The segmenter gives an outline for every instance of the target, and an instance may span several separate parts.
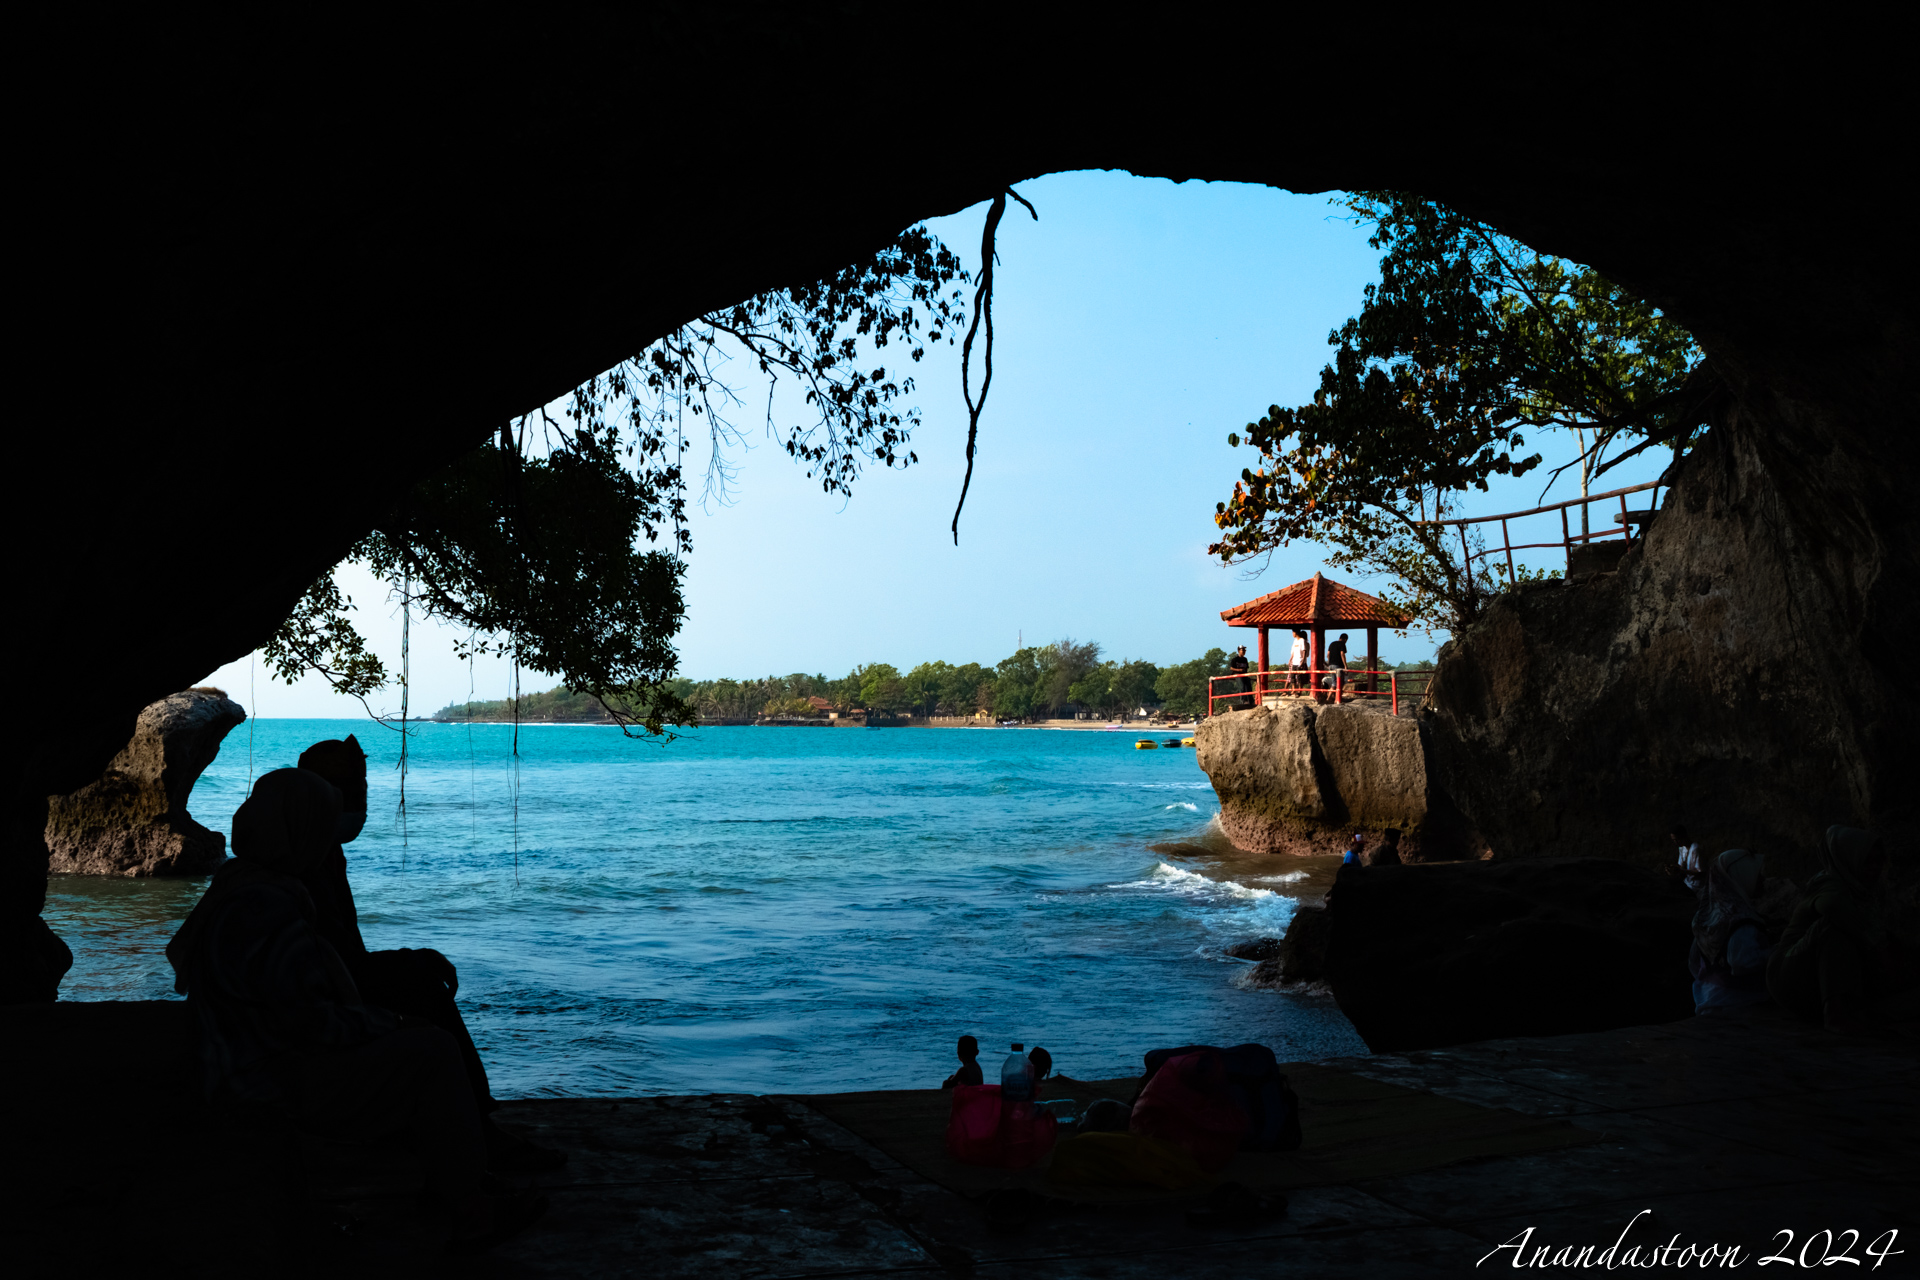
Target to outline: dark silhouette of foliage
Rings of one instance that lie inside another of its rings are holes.
[[[685,523],[688,426],[707,433],[706,495],[725,502],[731,478],[728,452],[747,443],[732,415],[742,403],[726,365],[743,354],[767,385],[765,430],[829,492],[847,493],[865,463],[901,468],[917,461],[908,443],[920,420],[910,374],[879,362],[884,350],[901,350],[910,369],[934,343],[952,344],[964,316],[960,261],[925,228],[916,226],[869,260],[814,283],[775,290],[707,314],[572,391],[555,415],[545,407],[502,427],[498,439],[405,495],[350,555],[384,578],[406,608],[466,626],[471,636],[461,651],[502,653],[599,700],[615,721],[656,734],[699,715],[672,684],[678,661],[671,643],[685,612],[679,584],[691,542]],[[352,607],[328,574],[316,583],[265,649],[271,670],[289,682],[310,669],[364,702],[388,677],[347,616]],[[783,381],[800,390],[798,415],[781,419]],[[641,538],[668,548],[638,551]]]

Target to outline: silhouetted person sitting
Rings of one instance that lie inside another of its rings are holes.
[[[980,1085],[984,1081],[982,1070],[977,1061],[979,1049],[977,1039],[971,1035],[964,1035],[958,1039],[957,1052],[962,1066],[942,1083],[941,1089],[950,1089],[958,1085]]]
[[[485,1195],[480,1186],[488,1164],[481,1119],[453,1037],[436,1026],[365,1003],[343,961],[316,928],[317,910],[304,882],[333,851],[342,804],[338,790],[314,773],[285,768],[263,775],[232,823],[234,858],[225,863],[166,950],[197,1027],[206,1092],[213,1102],[250,1104],[281,1112],[302,1128],[349,1141],[372,1141],[404,1134],[421,1154],[429,1183],[452,1213],[455,1248],[482,1248],[524,1227],[545,1209],[545,1200]]]
[[[1050,1053],[1042,1047],[1035,1046],[1027,1055],[1032,1065],[1034,1074],[1034,1083],[1036,1090],[1052,1073],[1052,1059]]]
[[[1382,831],[1380,846],[1368,861],[1368,866],[1399,865],[1403,862],[1400,851],[1401,832],[1397,829],[1389,828]]]
[[[426,948],[368,951],[362,939],[342,845],[356,838],[364,824],[367,806],[366,756],[351,734],[344,740],[326,740],[313,745],[299,757],[299,767],[325,779],[342,793],[343,809],[334,840],[313,870],[301,877],[315,900],[317,930],[339,954],[366,1002],[427,1021],[451,1034],[459,1048],[463,1067],[482,1117],[497,1109],[483,1063],[456,1005],[458,977],[455,967],[438,951]],[[482,1121],[491,1165],[502,1172],[529,1172],[557,1168],[566,1161],[564,1153],[540,1147],[502,1131],[487,1118]]]
[[[1866,830],[1836,825],[1827,828],[1823,870],[1809,881],[1777,946],[1767,959],[1766,986],[1775,1002],[1794,1015],[1823,1023],[1828,1030],[1850,1033],[1871,1029],[1874,1022],[1870,1008],[1875,999],[1907,985],[1891,960],[1901,922],[1886,881],[1890,861],[1884,842]]]

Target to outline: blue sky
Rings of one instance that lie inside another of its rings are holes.
[[[1019,188],[1041,213],[1036,223],[1015,205],[1001,224],[995,300],[995,375],[958,548],[948,530],[964,467],[965,420],[955,348],[933,348],[915,372],[925,423],[912,442],[921,462],[905,471],[868,471],[849,500],[828,497],[757,430],[739,464],[734,502],[694,511],[681,670],[694,679],[807,671],[839,676],[859,662],[996,662],[1017,646],[1068,637],[1100,641],[1109,656],[1172,663],[1245,637],[1220,625],[1218,611],[1321,570],[1324,549],[1299,543],[1278,553],[1259,578],[1209,560],[1213,511],[1252,452],[1228,448],[1225,437],[1274,405],[1309,399],[1328,356],[1327,332],[1358,309],[1379,257],[1326,197],[1227,183],[1176,183],[1110,171],[1052,175]],[[352,716],[361,709],[310,677],[289,689],[243,660],[209,676],[260,716]],[[419,715],[468,696],[469,669],[452,657],[451,633],[414,620],[412,712]],[[400,631],[381,584],[351,567],[340,575],[371,645],[396,669]],[[1539,472],[1469,500],[1471,515],[1535,507],[1546,476]],[[935,232],[975,267],[984,205],[932,223]],[[1653,480],[1671,455],[1654,450],[1601,478],[1596,490]],[[1382,655],[1393,662],[1431,656],[1438,641],[1416,632],[1382,637]],[[499,663],[481,663],[472,671],[477,697],[503,697],[509,676]],[[1572,439],[1539,439],[1551,465],[1573,456]],[[1546,500],[1578,494],[1570,471]],[[376,709],[398,710],[397,689],[375,697]],[[556,681],[528,672],[524,687],[544,690]],[[1535,553],[1541,567],[1559,566],[1558,552]],[[1379,584],[1343,573],[1363,590]]]

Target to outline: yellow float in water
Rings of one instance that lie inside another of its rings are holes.
[[[1196,741],[1195,737],[1186,737],[1181,740],[1181,746],[1192,748],[1196,746]]]
[[[1135,750],[1148,750],[1157,749],[1159,744],[1149,739],[1140,739],[1134,744]]]

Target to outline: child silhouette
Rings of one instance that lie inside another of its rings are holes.
[[[978,1043],[974,1036],[964,1035],[958,1039],[957,1052],[962,1066],[942,1083],[941,1089],[949,1089],[959,1085],[979,1085],[983,1083],[983,1073],[977,1061]]]

